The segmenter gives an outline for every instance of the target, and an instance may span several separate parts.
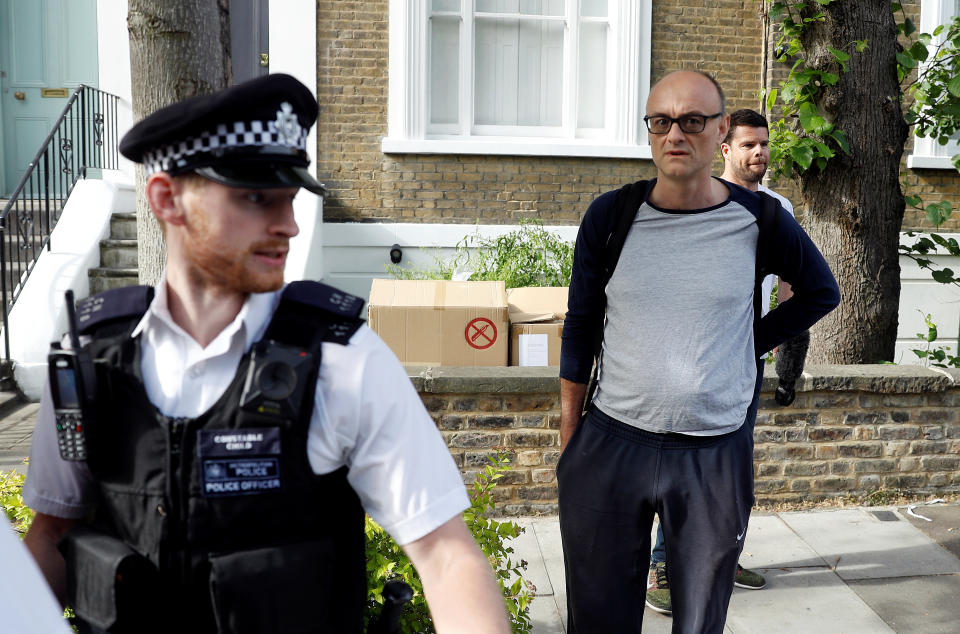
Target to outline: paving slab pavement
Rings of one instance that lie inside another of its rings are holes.
[[[956,504],[947,505],[941,504],[936,505],[920,504],[913,509],[914,515],[910,515],[906,508],[900,509],[901,514],[908,521],[955,556],[960,558],[960,505]]]
[[[27,465],[23,462],[29,455],[33,429],[40,403],[26,403],[0,418],[0,470],[7,471],[15,469],[21,473],[26,473]]]
[[[895,510],[896,519],[884,521],[876,516],[884,509],[844,509],[840,510],[780,513],[780,517],[835,570],[842,579],[849,580],[949,574],[960,574],[960,560],[934,542],[930,538],[907,522]]]
[[[734,589],[725,633],[776,632],[856,633],[861,632],[960,632],[960,520],[960,504],[930,506],[918,505],[914,511],[932,521],[909,516],[904,508],[883,507],[753,514],[740,563],[765,574],[769,586],[761,591]],[[528,531],[513,543],[517,555],[529,561],[527,576],[538,588],[530,610],[536,634],[565,634],[566,602],[562,551],[557,517],[518,519]],[[34,403],[10,409],[0,419],[0,470],[27,470],[22,460],[27,456],[38,405]],[[657,634],[671,632],[672,619],[647,609],[644,616],[644,633]]]
[[[771,631],[793,633],[960,632],[960,560],[910,522],[900,508],[857,508],[753,515],[740,562],[767,577],[767,587],[758,591],[734,589],[725,633],[740,634]],[[557,517],[520,518],[527,531],[514,545],[517,555],[530,562],[527,577],[538,587],[530,610],[535,634],[565,634],[565,595],[559,527]],[[644,616],[644,632],[655,634],[670,632],[672,619],[646,609]],[[953,507],[936,515],[960,519],[960,507]]]

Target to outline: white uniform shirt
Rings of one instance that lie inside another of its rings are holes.
[[[322,361],[307,442],[308,461],[316,474],[327,474],[346,464],[349,468],[348,481],[359,496],[365,510],[402,545],[421,538],[467,508],[469,501],[459,472],[438,430],[425,410],[404,369],[385,343],[368,326],[362,326],[346,345],[323,343]],[[174,417],[196,417],[211,407],[231,383],[242,356],[264,333],[279,300],[280,292],[251,295],[236,318],[204,349],[172,320],[167,306],[166,285],[162,280],[151,306],[132,334],[141,336],[141,367],[148,398],[163,414]],[[27,505],[39,512],[65,518],[79,518],[90,512],[95,501],[94,484],[86,464],[60,460],[48,385],[42,399],[31,450],[30,469],[22,492]]]
[[[770,309],[770,299],[772,294],[776,276],[772,275],[767,275],[762,284],[763,299],[761,303],[762,315],[766,315]],[[794,212],[792,203],[783,196],[759,183],[758,190],[768,194],[779,200],[784,209],[793,216]]]

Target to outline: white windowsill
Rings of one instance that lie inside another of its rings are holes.
[[[935,156],[911,154],[907,158],[907,167],[913,169],[955,169],[951,161],[951,157],[941,156]]]
[[[382,152],[389,154],[464,154],[538,156],[555,157],[559,156],[580,157],[652,159],[650,145],[613,145],[601,143],[588,139],[572,141],[567,139],[558,140],[497,137],[447,140],[436,139],[416,140],[384,137],[382,141]]]

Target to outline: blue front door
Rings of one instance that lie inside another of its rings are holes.
[[[96,88],[98,81],[97,32],[97,0],[0,0],[0,113],[2,117],[2,143],[0,147],[0,194],[9,195],[16,186],[65,106],[69,96],[82,83]]]

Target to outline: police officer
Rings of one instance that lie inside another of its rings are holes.
[[[508,632],[502,600],[488,564],[461,520],[469,501],[456,466],[400,364],[387,347],[359,318],[362,300],[315,282],[282,283],[289,242],[298,232],[291,204],[300,187],[320,194],[322,187],[307,170],[306,137],[319,112],[312,94],[291,76],[269,75],[214,94],[178,102],[143,119],[120,142],[123,155],[146,166],[146,197],[165,234],[167,267],[157,288],[137,287],[108,291],[77,305],[81,349],[92,358],[95,396],[83,402],[82,425],[65,442],[51,398],[70,386],[44,390],[23,498],[38,513],[25,541],[58,598],[72,604],[87,631],[344,632],[360,630],[365,598],[363,512],[367,512],[401,544],[418,570],[438,631]]]

